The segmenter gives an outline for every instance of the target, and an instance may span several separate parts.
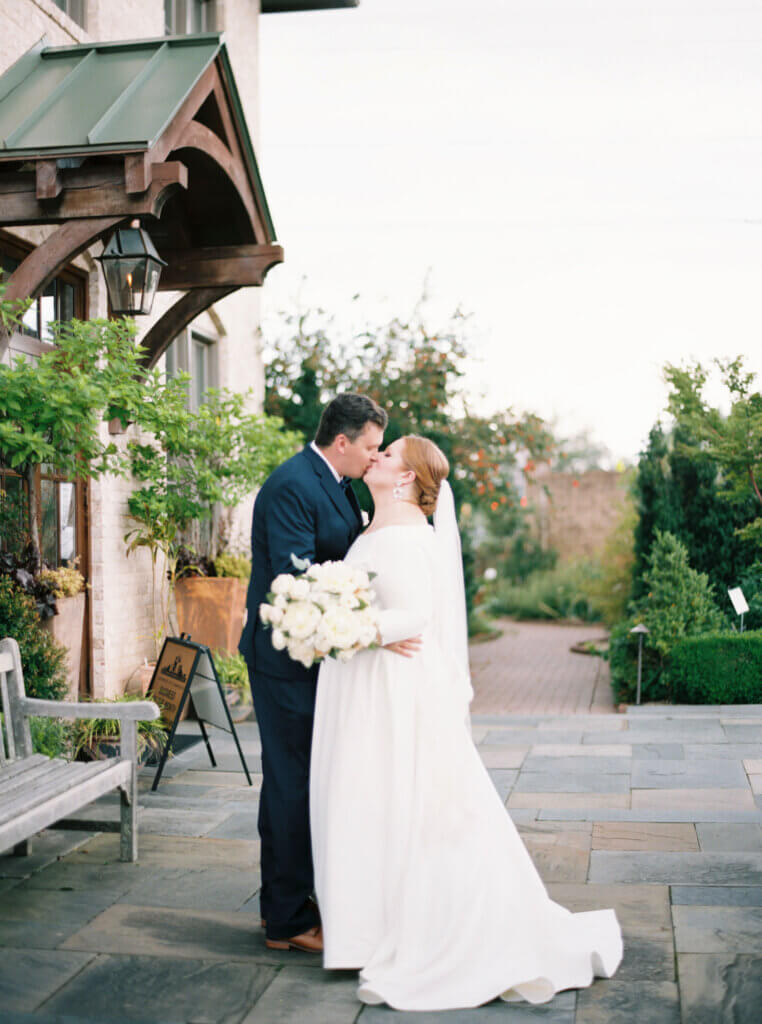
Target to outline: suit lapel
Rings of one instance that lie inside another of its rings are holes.
[[[344,520],[354,528],[361,524],[361,517],[357,500],[352,491],[352,498],[349,498],[335,478],[324,460],[307,445],[303,450],[303,452],[320,481],[322,487]]]

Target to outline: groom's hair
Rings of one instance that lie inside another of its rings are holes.
[[[329,447],[339,434],[344,434],[352,443],[358,438],[369,422],[375,424],[383,430],[387,427],[388,419],[387,413],[372,399],[362,394],[348,392],[337,396],[324,408],[314,441],[318,447]]]

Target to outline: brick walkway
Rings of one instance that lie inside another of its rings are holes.
[[[602,627],[594,625],[570,625],[554,623],[520,623],[505,619],[498,624],[504,633],[498,639],[471,645],[472,678],[475,694],[472,709],[473,714],[564,714],[614,713],[614,706],[607,663],[600,658],[571,652],[571,646],[582,641],[600,638],[605,634]]]

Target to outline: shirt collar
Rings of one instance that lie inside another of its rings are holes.
[[[316,444],[314,440],[310,444],[310,448],[326,463],[335,479],[339,483],[341,483],[342,478],[335,468]]]

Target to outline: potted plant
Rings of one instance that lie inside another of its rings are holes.
[[[39,574],[39,581],[52,593],[56,600],[56,613],[44,620],[43,625],[67,651],[67,668],[68,686],[66,700],[77,700],[79,693],[79,683],[85,619],[85,580],[77,567],[78,559],[74,559],[70,564],[56,569],[43,569]]]
[[[194,640],[228,655],[234,652],[243,627],[247,584],[251,571],[251,562],[246,556],[223,551],[210,565],[214,575],[195,571],[196,567],[192,565],[177,579],[175,586],[175,599],[179,629],[189,633]]]
[[[175,598],[179,631],[189,632],[193,640],[230,652],[239,636],[242,606],[240,574],[246,570],[238,558],[222,558],[221,571],[231,568],[237,573],[232,577],[214,576],[218,583],[193,590],[193,579],[187,579],[192,592],[177,598],[180,577],[191,575],[180,561],[182,536],[194,522],[211,519],[215,506],[233,507],[249,494],[276,465],[292,454],[300,440],[297,435],[283,430],[281,420],[247,411],[250,394],[210,388],[197,412],[189,408],[187,374],[165,380],[144,405],[140,420],[148,432],[148,440],[132,441],[127,445],[133,475],[141,485],[128,499],[129,515],[134,527],[124,536],[128,554],[142,547],[149,550],[157,579],[154,625],[157,656],[162,638],[171,632],[170,617]],[[228,624],[224,632],[208,632],[198,622],[208,615]]]
[[[223,651],[214,651],[213,656],[215,666],[219,680],[224,689],[231,716],[234,722],[242,722],[250,717],[252,710],[252,700],[247,667],[243,656],[239,653],[227,654]]]
[[[74,760],[85,761],[99,760],[120,755],[119,746],[120,723],[118,719],[97,718],[75,719],[71,727],[71,742]],[[152,721],[137,721],[138,760],[141,765],[155,755],[159,755],[166,742],[168,727],[164,722],[162,716]],[[93,704],[104,704],[123,703],[143,699],[138,695],[126,695],[113,701],[97,701]]]

